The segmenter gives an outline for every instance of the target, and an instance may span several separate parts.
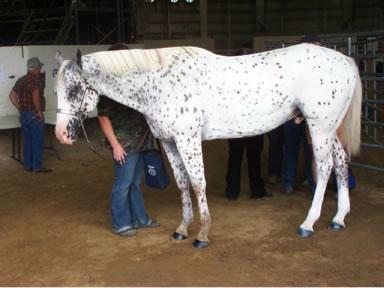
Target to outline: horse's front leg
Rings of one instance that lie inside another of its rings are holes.
[[[201,139],[198,133],[190,135],[185,135],[176,139],[176,145],[187,171],[193,189],[196,197],[200,216],[200,224],[201,224],[199,232],[193,244],[194,248],[207,248],[209,242],[208,237],[209,229],[211,225],[211,220],[206,195],[206,182],[204,174],[204,168],[202,150]]]
[[[168,159],[173,170],[176,183],[181,192],[182,212],[182,220],[176,231],[172,236],[172,239],[177,240],[182,240],[187,239],[188,235],[188,228],[190,224],[193,220],[193,212],[191,199],[190,194],[190,183],[188,175],[182,160],[174,142],[172,141],[161,141],[162,146],[164,150],[167,155]]]
[[[334,138],[333,151],[334,169],[337,181],[338,197],[338,208],[337,212],[330,225],[331,230],[338,231],[345,227],[344,218],[349,213],[350,209],[349,191],[348,182],[348,171],[347,156],[338,138]]]
[[[316,135],[312,135],[313,148],[314,158],[316,163],[317,179],[317,183],[316,188],[311,207],[305,220],[300,226],[298,230],[298,234],[303,237],[309,237],[313,235],[314,231],[313,226],[320,216],[321,210],[322,205],[327,184],[332,168],[333,164],[332,157],[332,148],[331,144],[334,137],[331,133],[324,134],[320,133],[316,133]]]

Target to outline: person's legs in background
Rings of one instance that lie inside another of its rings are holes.
[[[314,167],[315,169],[314,163],[313,150],[311,140],[309,133],[309,131],[307,127],[305,122],[305,129],[303,137],[302,136],[303,140],[304,162],[304,172],[306,181],[310,188],[312,193],[314,193],[316,188],[315,174]]]
[[[23,152],[24,170],[28,172],[32,172],[33,168],[32,151],[32,131],[31,133],[32,127],[31,129],[32,123],[31,125],[32,119],[32,114],[33,112],[26,111],[22,111],[21,113],[20,111],[20,123],[22,128],[23,142]]]
[[[34,117],[31,122],[32,143],[32,165],[33,171],[41,171],[43,168],[43,161],[44,139],[44,121],[40,121],[35,117]]]
[[[228,139],[229,149],[229,155],[227,168],[226,181],[227,186],[225,191],[227,199],[234,200],[238,198],[240,191],[240,186],[241,166],[245,141],[243,138],[239,138],[235,139]]]
[[[281,125],[268,133],[269,142],[268,161],[268,183],[273,184],[279,183],[281,178],[282,165],[283,161],[283,156],[284,134],[284,127],[285,126]]]
[[[289,194],[293,193],[294,190],[296,173],[300,144],[304,129],[304,123],[298,124],[295,123],[293,119],[284,124],[284,168],[283,185],[284,193]]]
[[[265,188],[264,180],[261,176],[261,163],[260,159],[263,148],[264,139],[264,135],[252,136],[254,137],[245,138],[246,142],[247,157],[248,171],[250,187],[250,198],[261,198],[267,196],[267,192]]]

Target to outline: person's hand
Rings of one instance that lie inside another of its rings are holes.
[[[41,112],[36,112],[36,116],[39,121],[43,121],[44,117],[43,113],[40,111]]]
[[[125,158],[127,154],[127,153],[124,149],[120,144],[118,144],[114,147],[113,148],[113,156],[115,160],[116,161],[121,165],[123,165],[125,162]]]

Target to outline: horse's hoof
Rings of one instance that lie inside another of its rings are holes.
[[[178,241],[187,239],[187,236],[184,235],[180,233],[176,232],[172,235],[172,239],[174,240],[178,240]]]
[[[298,235],[303,238],[307,238],[311,237],[314,233],[313,231],[301,228],[300,226],[299,229],[297,231]]]
[[[193,243],[193,247],[196,248],[200,249],[205,248],[209,247],[208,246],[208,241],[204,241],[196,239],[195,239]]]
[[[331,222],[329,227],[331,231],[339,231],[343,229],[344,227],[344,226],[333,221]]]

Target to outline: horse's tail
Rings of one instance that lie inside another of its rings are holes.
[[[361,136],[361,121],[362,89],[362,85],[358,69],[353,59],[348,57],[349,64],[354,68],[356,80],[356,85],[354,89],[353,97],[349,107],[343,124],[344,144],[347,151],[349,155],[354,155],[358,154],[360,150]]]

